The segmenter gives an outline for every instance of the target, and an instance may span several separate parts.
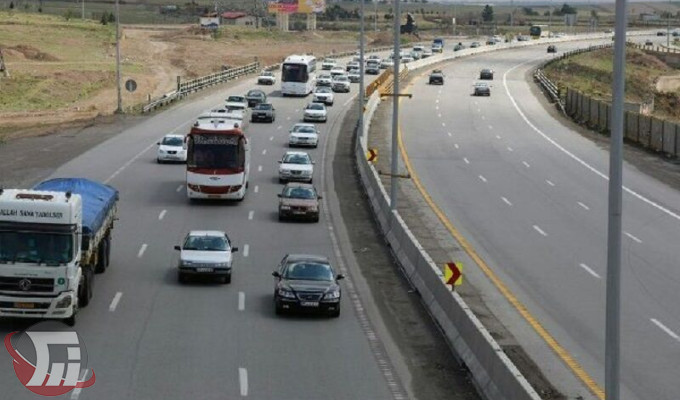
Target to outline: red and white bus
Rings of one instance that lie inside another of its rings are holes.
[[[248,184],[250,167],[250,145],[244,133],[235,121],[223,118],[207,119],[202,118],[195,123],[187,137],[187,170],[186,174],[187,188],[187,195],[189,199],[210,199],[241,200],[245,197]]]

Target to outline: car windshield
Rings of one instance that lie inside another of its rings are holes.
[[[265,71],[261,73],[261,76],[266,76],[270,77],[273,76],[273,73],[268,71]]]
[[[336,60],[332,59],[326,59],[325,58],[324,63],[334,63],[332,64],[336,63]]]
[[[326,80],[331,79],[331,76],[329,75],[320,75],[319,78],[321,80]]]
[[[311,164],[311,160],[308,154],[286,154],[283,159],[283,163],[288,164],[300,164],[304,165]]]
[[[318,103],[312,103],[306,107],[309,109],[312,110],[324,110],[324,106],[322,104]]]
[[[328,88],[326,87],[319,87],[321,88],[317,88],[315,92],[318,93],[329,93],[333,92]]]
[[[313,188],[301,187],[289,187],[284,189],[283,193],[283,197],[287,198],[300,199],[316,199],[317,197],[315,190]]]
[[[227,251],[228,247],[226,238],[222,236],[215,236],[201,235],[199,236],[188,236],[185,241],[183,248],[185,250],[208,251]]]
[[[184,141],[183,138],[177,137],[165,137],[162,142],[161,144],[166,146],[170,146],[179,147],[183,146]]]
[[[244,102],[245,100],[246,99],[242,96],[230,96],[227,98],[227,102]]]
[[[289,280],[301,280],[324,281],[333,281],[334,277],[330,265],[317,262],[305,261],[301,262],[297,262],[288,264],[283,275],[283,278]]]
[[[340,75],[336,77],[336,81],[341,81],[339,82],[346,81],[348,80],[348,77],[344,75]]]
[[[73,235],[62,233],[34,232],[0,231],[0,263],[12,262],[29,263],[37,263],[51,265],[57,265],[69,263],[73,258]]]
[[[270,110],[273,108],[271,104],[261,103],[255,107],[253,108],[256,110]]]
[[[247,93],[247,97],[264,97],[264,93],[258,90],[252,90]]]
[[[316,131],[315,127],[306,125],[297,125],[293,128],[293,132],[308,133],[316,133]]]

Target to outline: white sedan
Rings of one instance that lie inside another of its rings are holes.
[[[248,109],[248,102],[244,96],[236,95],[232,95],[227,98],[225,104],[225,108],[229,110],[244,110],[244,111]]]
[[[331,69],[330,75],[331,74],[332,79],[335,79],[337,75],[342,75],[346,74],[346,69],[340,66],[338,66]]]
[[[186,282],[188,277],[193,276],[207,276],[220,278],[222,283],[231,283],[233,260],[233,253],[239,250],[237,247],[233,247],[229,238],[225,232],[221,231],[200,231],[196,230],[191,232],[186,236],[182,245],[175,246],[175,250],[181,251],[178,264],[178,278],[180,282]]]
[[[289,147],[296,147],[309,146],[315,148],[318,146],[319,138],[319,134],[317,129],[314,124],[304,123],[298,123],[293,126],[290,131],[289,138]]]
[[[261,71],[263,72],[259,75],[257,80],[258,84],[269,85],[274,85],[276,82],[276,78],[274,74],[272,72],[268,71]]]
[[[313,94],[314,96],[313,101],[323,103],[331,107],[334,103],[334,94],[330,87],[316,87]]]
[[[165,162],[187,162],[187,152],[184,141],[185,137],[183,135],[169,134],[164,136],[162,140],[157,143],[158,147],[157,154],[157,161],[159,164]]]
[[[326,123],[327,119],[327,110],[325,104],[317,102],[312,102],[305,107],[303,117],[303,122],[317,121]]]
[[[300,181],[312,183],[313,179],[313,165],[314,163],[308,153],[296,151],[288,151],[279,162],[279,183],[285,183],[289,181]]]

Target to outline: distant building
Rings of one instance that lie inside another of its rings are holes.
[[[244,12],[223,12],[221,15],[223,25],[251,26],[254,27],[259,26],[258,21],[258,17],[250,15]]]
[[[640,20],[644,22],[656,21],[660,21],[661,19],[660,15],[647,13],[641,13],[640,16]]]

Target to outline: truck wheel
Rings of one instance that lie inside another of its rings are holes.
[[[74,310],[74,312],[71,316],[71,317],[65,319],[64,322],[70,327],[71,327],[75,326],[76,322],[76,313]]]
[[[100,243],[100,246],[98,250],[97,259],[97,263],[95,267],[95,273],[101,273],[105,272],[108,263],[107,259],[107,255],[108,251],[107,252],[108,243],[105,237]]]
[[[92,297],[92,292],[93,294],[92,288],[93,282],[92,273],[87,271],[82,272],[84,275],[83,280],[81,283],[78,294],[78,301],[79,307],[86,307],[89,303]]]
[[[107,248],[106,255],[106,266],[107,268],[110,264],[111,244],[111,236],[110,232],[108,233],[105,239],[106,241],[106,250]]]
[[[230,284],[231,282],[231,274],[228,275],[222,278],[222,283],[225,284]]]

